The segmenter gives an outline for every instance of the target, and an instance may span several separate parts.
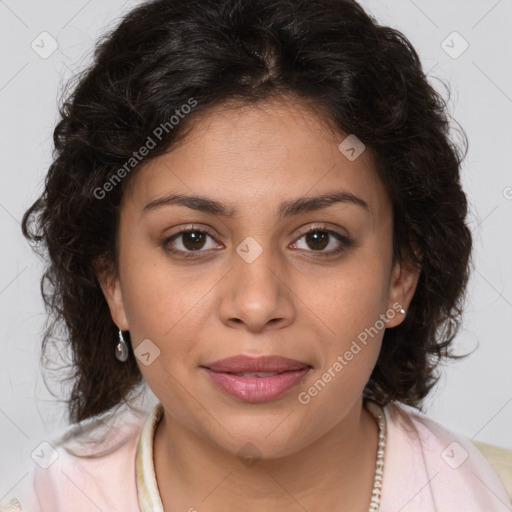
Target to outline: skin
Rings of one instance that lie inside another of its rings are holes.
[[[244,511],[279,510],[368,510],[374,475],[378,433],[376,421],[362,405],[362,393],[378,357],[385,327],[306,406],[298,401],[298,394],[309,389],[349,348],[359,333],[371,326],[396,303],[407,309],[416,288],[419,271],[392,260],[392,208],[386,190],[377,177],[369,148],[351,162],[337,148],[346,135],[332,127],[317,111],[289,96],[237,109],[229,102],[192,121],[190,134],[175,149],[148,162],[128,183],[119,220],[119,274],[101,276],[100,281],[114,321],[120,329],[129,331],[134,349],[147,338],[162,352],[148,367],[138,362],[144,378],[164,407],[164,415],[156,431],[154,445],[155,471],[165,511],[222,511],[235,504]],[[199,366],[236,354],[257,355],[276,354],[306,362],[314,367],[302,382],[278,399],[260,403],[246,403],[221,392]],[[366,201],[368,210],[346,201],[281,219],[275,213],[283,201],[345,190]],[[143,213],[144,206],[171,193],[206,196],[238,210],[233,219],[179,205],[161,205]],[[333,235],[322,245],[297,230],[319,225],[320,234],[329,229],[354,241],[339,254],[320,256],[341,246]],[[208,229],[213,233],[199,242],[181,235],[166,245],[199,256],[192,260],[165,251],[163,240],[192,225],[197,230]],[[235,250],[250,235],[262,247],[262,253],[249,264]],[[236,454],[248,441],[257,447],[260,460],[249,468]],[[399,312],[385,324],[390,329],[404,320]]]

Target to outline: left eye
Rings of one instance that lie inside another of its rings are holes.
[[[339,252],[348,246],[349,246],[349,240],[345,237],[334,231],[316,228],[314,228],[302,234],[298,240],[305,239],[306,244],[315,252],[330,253],[334,253]],[[330,250],[323,250],[330,246],[332,246]],[[298,246],[300,242],[295,242],[294,245]],[[300,249],[302,247],[296,247]]]

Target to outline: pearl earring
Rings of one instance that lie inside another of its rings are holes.
[[[128,347],[126,341],[125,341],[121,330],[119,330],[119,341],[116,347],[115,354],[116,358],[120,361],[122,362],[126,362],[128,358],[129,354]]]
[[[401,308],[399,312],[402,314],[405,314],[406,312],[404,308]]]

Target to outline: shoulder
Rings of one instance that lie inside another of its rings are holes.
[[[143,425],[151,411],[123,405],[97,417],[79,423],[67,429],[64,434],[53,441],[41,443],[34,454],[35,468],[31,475],[31,483],[30,492],[24,497],[23,510],[29,512],[67,512],[72,508],[75,512],[104,510],[130,512],[139,512],[135,478],[135,461],[138,442]]]
[[[485,457],[492,467],[497,473],[505,485],[508,493],[512,499],[512,450],[483,442],[472,440],[473,443]]]
[[[449,429],[415,409],[398,403],[393,403],[385,407],[385,411],[388,427],[388,436],[384,476],[383,495],[387,484],[394,501],[394,506],[405,506],[404,512],[411,510],[454,510],[479,511],[486,510],[493,511],[510,510],[511,501],[502,482],[487,460],[468,438]],[[410,499],[405,505],[404,496]]]

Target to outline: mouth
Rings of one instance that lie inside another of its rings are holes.
[[[244,355],[240,355],[210,363],[201,367],[220,390],[234,398],[247,402],[263,402],[277,399],[299,384],[312,369],[311,365],[303,362],[279,356],[265,356],[256,358]]]
[[[243,374],[251,374],[262,375],[263,377],[272,376],[264,374],[277,374],[289,371],[293,371],[312,367],[308,363],[276,355],[271,355],[256,357],[241,354],[206,364],[204,367],[217,372],[229,373],[238,375]]]
[[[285,373],[289,371],[295,371],[293,370],[284,370],[286,371],[276,372],[241,372],[237,373],[229,372],[222,372],[220,373],[225,373],[238,376],[238,377],[251,378],[264,378],[271,377]]]

